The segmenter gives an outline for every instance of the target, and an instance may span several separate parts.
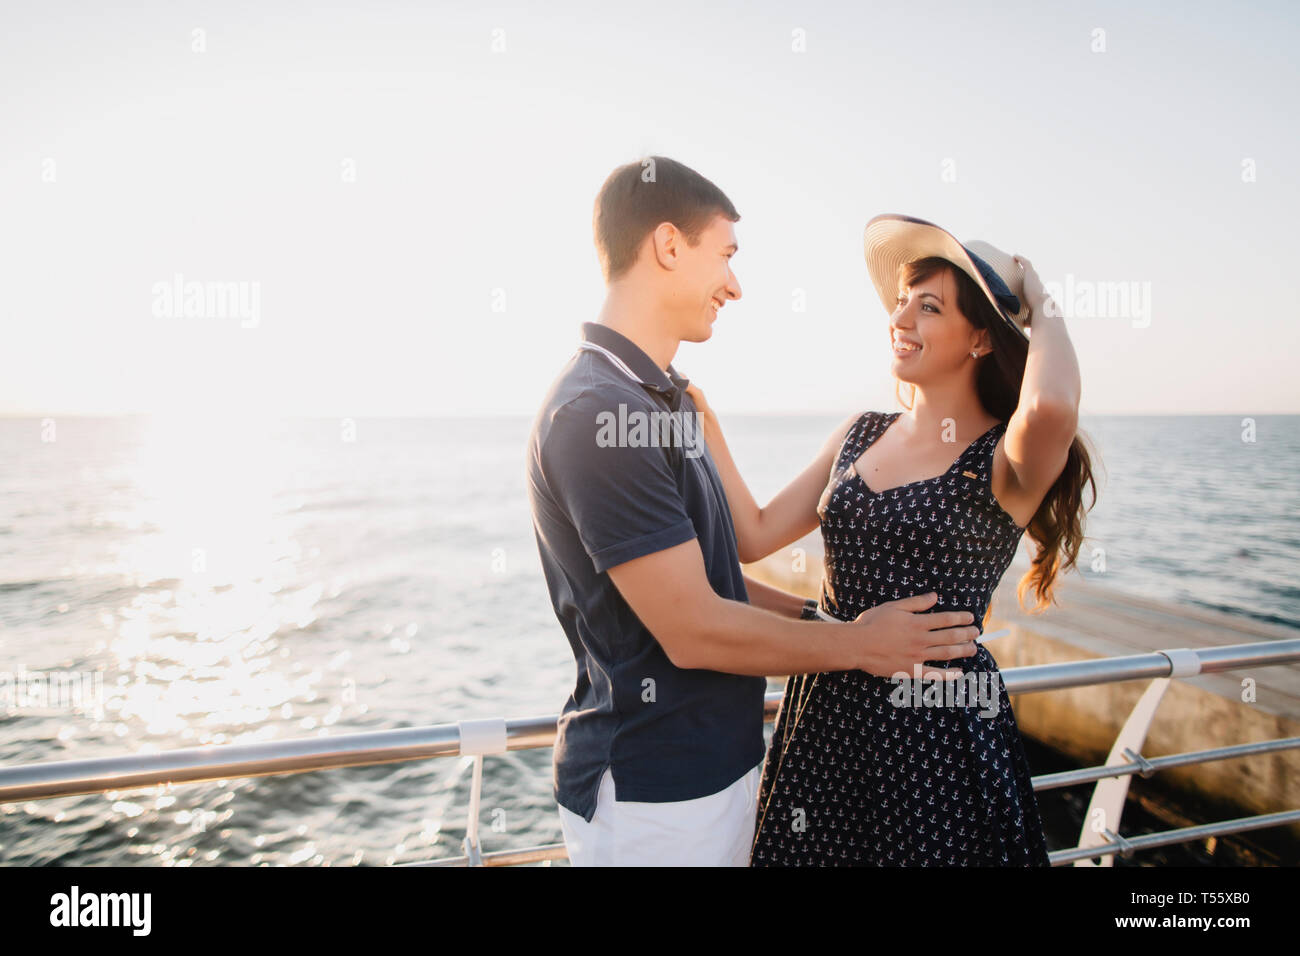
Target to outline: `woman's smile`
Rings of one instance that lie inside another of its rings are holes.
[[[909,355],[915,352],[919,352],[922,348],[921,344],[905,337],[900,335],[895,335],[892,342],[892,350],[896,356],[901,357]]]

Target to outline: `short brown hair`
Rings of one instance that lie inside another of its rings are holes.
[[[702,231],[719,213],[734,223],[741,218],[732,203],[716,185],[685,165],[666,157],[652,156],[616,168],[605,181],[596,199],[593,218],[595,244],[606,281],[613,281],[625,273],[635,261],[638,249],[645,237],[664,222],[670,222],[684,234],[689,244],[696,245]]]

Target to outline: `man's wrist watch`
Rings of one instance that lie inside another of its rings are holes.
[[[821,620],[818,614],[819,602],[814,599],[807,599],[804,603],[800,616],[800,620]]]

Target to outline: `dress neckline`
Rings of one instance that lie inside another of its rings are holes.
[[[879,491],[873,490],[857,470],[857,461],[864,452],[889,429],[900,416],[901,412],[886,413],[889,417],[888,422],[883,429],[878,430],[874,436],[854,454],[847,467],[852,477],[857,479],[862,488],[873,497],[877,497],[916,486],[930,484],[947,477],[960,465],[967,454],[991,433],[1004,423],[999,421],[967,445],[944,472],[936,476],[905,483]]]

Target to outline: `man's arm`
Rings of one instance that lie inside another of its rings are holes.
[[[756,607],[719,597],[710,586],[697,539],[609,567],[608,573],[625,600],[658,641],[671,661],[678,667],[760,676],[856,669],[887,677],[900,672],[912,675],[914,666],[929,661],[973,656],[978,631],[969,612],[918,613],[935,604],[937,594],[920,595],[870,608],[851,623],[787,620]],[[923,677],[960,677],[960,669],[923,668]]]
[[[741,602],[721,598],[711,587],[691,517],[687,514],[673,474],[661,449],[628,443],[598,444],[598,419],[615,397],[593,392],[580,395],[555,411],[537,455],[543,482],[573,526],[596,571],[608,573],[625,600],[677,666],[759,676],[860,668],[886,677],[901,671],[911,675],[913,664],[973,655],[976,629],[968,612],[915,613],[932,607],[938,595],[917,596],[871,608],[851,624],[788,620]],[[958,676],[961,670],[929,670],[935,676]]]

